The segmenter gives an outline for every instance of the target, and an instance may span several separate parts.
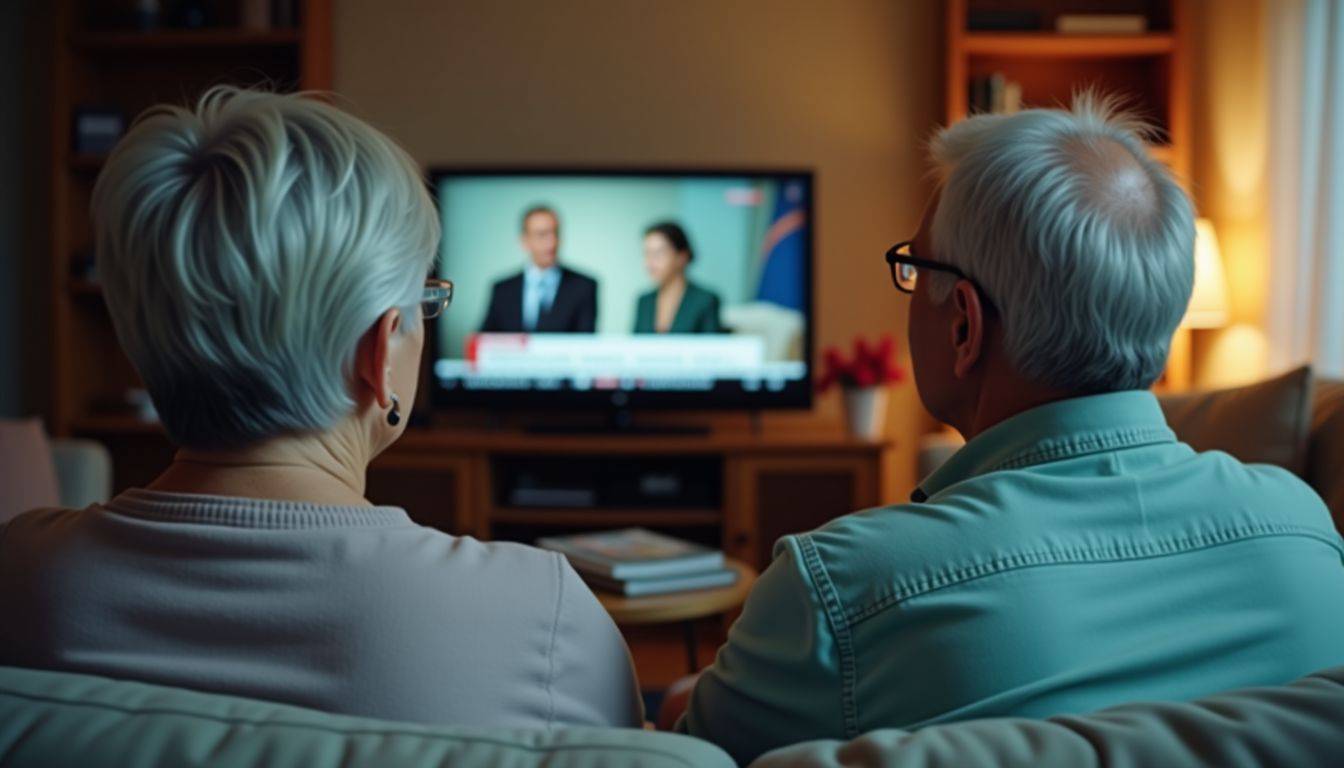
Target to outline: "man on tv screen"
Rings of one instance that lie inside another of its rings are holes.
[[[557,213],[550,206],[536,205],[523,213],[520,241],[530,260],[523,271],[494,283],[481,333],[595,333],[597,311],[597,281],[587,276],[558,264],[559,222]]]

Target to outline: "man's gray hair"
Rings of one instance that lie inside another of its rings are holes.
[[[353,361],[359,339],[391,307],[407,308],[404,324],[419,322],[416,305],[437,249],[440,225],[418,168],[403,150],[371,126],[315,98],[218,87],[207,92],[193,109],[161,105],[142,114],[108,159],[93,191],[92,208],[98,271],[118,337],[143,380],[170,436],[181,446],[210,449],[246,447],[277,435],[325,430],[353,409]]]
[[[1071,109],[1034,109],[1011,115],[978,115],[940,131],[931,144],[943,191],[931,228],[936,257],[958,267],[980,285],[1000,314],[1009,359],[1023,376],[1064,390],[1093,393],[1150,387],[1164,368],[1172,335],[1186,311],[1193,284],[1194,215],[1190,200],[1166,168],[1147,153],[1143,139],[1151,133],[1144,124],[1116,110],[1115,103],[1087,93],[1076,96]],[[938,275],[930,287],[934,301],[945,301],[954,281]]]

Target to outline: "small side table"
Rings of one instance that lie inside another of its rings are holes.
[[[679,622],[683,625],[689,672],[695,673],[698,668],[697,643],[694,620],[721,614],[741,607],[759,574],[744,562],[731,558],[725,558],[725,566],[737,573],[737,582],[724,587],[639,597],[629,597],[595,590],[596,597],[618,625],[647,625]]]

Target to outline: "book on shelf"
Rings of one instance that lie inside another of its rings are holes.
[[[719,568],[711,571],[653,578],[637,579],[616,579],[590,574],[583,574],[584,580],[593,588],[630,597],[639,597],[729,586],[736,582],[738,575],[735,571],[727,568]]]
[[[994,72],[988,76],[972,79],[969,90],[969,113],[974,114],[1013,114],[1023,109],[1023,92],[1021,83],[1007,79],[1002,72]]]
[[[537,546],[564,554],[573,567],[583,575],[619,580],[632,580],[662,578],[722,570],[724,566],[724,557],[721,551],[641,528],[628,528],[616,530],[537,539]]]
[[[1024,10],[980,8],[970,8],[967,13],[966,27],[968,31],[994,31],[998,32],[1013,31],[1035,31],[1041,29],[1041,15],[1038,11]]]
[[[1062,34],[1140,34],[1146,32],[1148,26],[1146,17],[1140,14],[1061,14],[1055,18],[1055,31]]]

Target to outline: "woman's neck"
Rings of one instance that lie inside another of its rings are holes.
[[[683,274],[679,274],[670,278],[659,287],[658,292],[659,296],[663,298],[675,298],[680,296],[684,293],[687,286],[687,280]]]
[[[233,451],[180,450],[168,468],[148,486],[148,490],[305,502],[324,505],[361,506],[370,504],[364,497],[367,452],[338,431],[318,435],[276,438],[261,445]]]

